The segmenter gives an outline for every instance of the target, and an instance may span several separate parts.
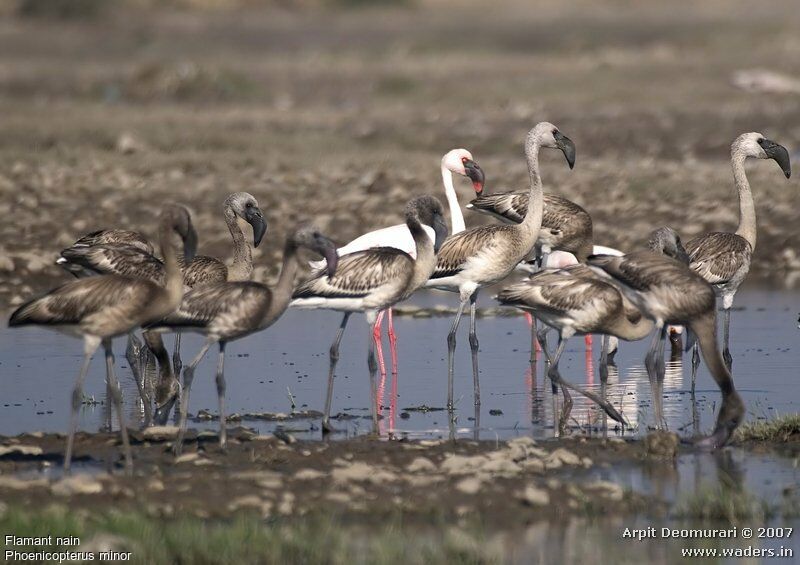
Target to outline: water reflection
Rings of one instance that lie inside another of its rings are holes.
[[[560,371],[564,378],[608,399],[625,417],[632,427],[624,431],[591,402],[575,394],[571,412],[565,420],[561,399],[554,398],[541,353],[535,354],[531,364],[530,331],[521,317],[485,318],[480,354],[484,391],[482,408],[476,412],[471,402],[472,380],[469,356],[461,355],[456,358],[456,408],[453,426],[443,411],[403,411],[415,407],[443,408],[446,397],[446,335],[450,324],[447,317],[424,318],[396,317],[402,377],[381,371],[375,397],[383,415],[379,427],[380,434],[407,434],[412,437],[448,437],[454,427],[456,437],[505,438],[525,434],[545,439],[559,435],[559,421],[564,434],[638,435],[658,426],[690,437],[710,430],[720,393],[702,364],[693,393],[690,380],[690,355],[681,356],[678,348],[670,348],[662,379],[652,377],[643,365],[645,343],[622,343],[614,365],[600,367],[600,344],[589,350],[580,339],[571,340],[561,359]],[[326,351],[340,321],[338,315],[319,312],[310,331],[308,318],[290,310],[272,329],[231,344],[226,355],[238,357],[226,394],[232,414],[291,413],[288,389],[298,411],[323,409],[329,359]],[[68,401],[74,373],[81,360],[79,342],[44,330],[11,330],[0,327],[0,399],[0,435],[36,430],[63,431],[66,426]],[[799,401],[793,379],[800,362],[795,326],[800,294],[749,292],[742,299],[749,306],[734,318],[733,349],[735,354],[734,377],[747,404],[750,418],[797,412]],[[362,356],[350,353],[363,347],[359,335],[344,336],[331,411],[359,417],[335,422],[345,438],[369,429],[361,420],[369,406]],[[86,393],[101,403],[83,405],[80,428],[89,431],[102,427],[108,417],[102,359],[94,359],[86,383]],[[212,361],[199,365],[189,411],[217,411]],[[147,413],[124,357],[119,355],[119,373],[130,421],[143,423]],[[159,376],[151,360],[144,369],[143,386],[150,403],[155,396]],[[301,428],[298,438],[319,438],[319,420],[293,422],[292,428]],[[272,431],[280,422],[248,419],[246,423],[264,434]],[[200,349],[202,338],[187,333],[182,340],[187,354]],[[194,427],[214,429],[214,422],[192,422]],[[784,318],[793,333],[775,321]],[[172,336],[165,336],[167,349],[171,347]]]

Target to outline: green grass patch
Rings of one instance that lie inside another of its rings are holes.
[[[800,414],[792,414],[765,421],[760,421],[744,424],[736,431],[736,439],[740,441],[766,441],[783,443],[800,440]]]
[[[746,491],[717,486],[701,489],[678,501],[673,512],[674,517],[680,519],[698,520],[706,522],[724,522],[734,525],[744,523],[761,522],[774,515],[774,511],[767,502]]]
[[[59,506],[38,511],[16,508],[7,508],[0,518],[0,531],[17,536],[78,536],[82,544],[68,549],[76,551],[98,551],[102,548],[132,552],[131,563],[176,563],[189,564],[222,563],[449,563],[491,563],[503,561],[503,548],[499,544],[488,542],[480,529],[460,529],[444,523],[436,527],[417,528],[392,520],[367,527],[344,523],[331,516],[314,516],[301,520],[265,520],[248,513],[229,521],[180,517],[172,519],[149,517],[140,513],[103,511],[92,514],[71,512]],[[32,551],[34,548],[15,548],[20,551]],[[45,549],[56,551],[66,548],[50,547]]]

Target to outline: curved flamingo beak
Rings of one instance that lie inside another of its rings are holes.
[[[463,163],[466,175],[472,181],[474,190],[477,195],[481,194],[483,190],[485,182],[485,176],[483,171],[477,163],[471,160],[467,160]]]

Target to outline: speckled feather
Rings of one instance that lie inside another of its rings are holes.
[[[107,275],[111,274],[143,279],[161,285],[165,282],[165,268],[161,260],[139,248],[128,245],[110,244],[103,244],[89,247],[79,247],[73,246],[62,251],[61,256],[70,264],[79,266],[90,272],[101,275]]]
[[[711,232],[692,239],[685,245],[691,260],[690,267],[712,285],[723,285],[738,277],[744,278],[749,268],[752,252],[750,244],[742,237],[734,233],[720,232]]]
[[[317,271],[295,289],[293,296],[294,299],[315,297],[334,298],[358,298],[366,296],[383,286],[389,285],[405,288],[407,281],[412,276],[414,260],[406,253],[398,249],[387,247],[380,247],[345,255],[339,258],[335,276],[330,279],[327,275],[327,268]]]
[[[253,331],[263,319],[272,301],[273,293],[269,288],[260,283],[248,281],[205,284],[186,292],[179,308],[171,314],[151,327],[188,328],[205,329],[204,333],[217,339],[231,339]]]
[[[483,250],[491,248],[495,243],[495,236],[502,233],[506,234],[511,238],[519,238],[513,226],[501,225],[491,225],[466,230],[447,238],[437,253],[437,265],[430,279],[449,277],[462,271],[469,260]]]
[[[107,244],[126,245],[134,247],[152,255],[154,252],[154,248],[146,238],[139,233],[131,230],[113,229],[104,229],[92,232],[83,236],[73,243],[72,247],[88,247]]]
[[[80,326],[83,331],[90,334],[105,337],[120,335],[141,324],[153,321],[150,316],[157,318],[164,313],[153,316],[152,304],[165,293],[163,288],[149,281],[114,275],[106,275],[72,281],[57,288],[43,296],[32,300],[19,307],[12,315],[9,321],[9,326],[16,326],[32,324],[56,326]]]
[[[183,275],[184,284],[190,288],[194,288],[196,286],[227,281],[228,277],[228,268],[223,262],[216,258],[205,256],[195,256],[191,262],[187,265],[179,258],[179,262]]]
[[[551,193],[544,193],[544,203],[541,238],[547,237],[553,248],[570,252],[576,252],[586,240],[591,241],[593,230],[591,216],[582,207],[567,199]],[[529,191],[524,191],[485,195],[471,201],[470,205],[472,209],[493,214],[513,223],[521,223],[527,211],[529,199]]]

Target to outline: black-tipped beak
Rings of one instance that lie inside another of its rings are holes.
[[[267,224],[260,209],[256,207],[251,207],[246,215],[246,221],[251,225],[253,232],[253,243],[254,247],[258,247],[267,230]]]
[[[477,163],[471,160],[464,161],[464,167],[466,172],[466,176],[472,181],[474,190],[478,196],[482,193],[485,183],[485,175],[483,171]]]
[[[554,134],[557,146],[563,153],[565,157],[570,169],[574,168],[576,156],[576,150],[575,145],[572,140],[565,136],[559,131]]]
[[[435,213],[434,218],[433,226],[435,234],[434,251],[437,254],[449,233],[447,225],[443,217]]]
[[[325,258],[327,265],[327,271],[328,277],[332,277],[335,275],[338,263],[338,256],[336,244],[333,241],[322,235],[316,235],[314,250]]]
[[[198,240],[197,233],[193,225],[190,222],[187,232],[183,238],[184,254],[185,263],[191,261],[195,256],[197,250]]]
[[[786,148],[779,144],[767,139],[763,139],[758,142],[761,146],[768,158],[775,160],[781,168],[787,179],[791,177],[791,167],[789,154]]]

